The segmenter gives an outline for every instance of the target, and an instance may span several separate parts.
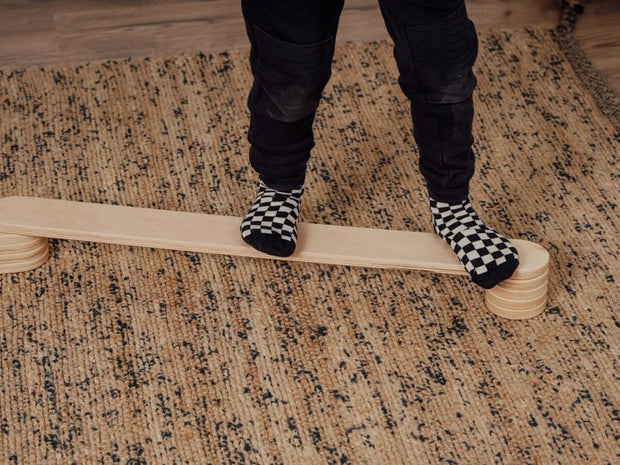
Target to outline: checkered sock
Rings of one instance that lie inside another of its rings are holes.
[[[291,255],[295,249],[297,238],[297,223],[299,216],[301,197],[303,193],[303,186],[288,192],[282,192],[268,187],[260,180],[257,197],[250,209],[243,219],[241,225],[241,234],[244,241],[259,251],[272,255],[284,257]]]
[[[468,200],[457,203],[448,203],[440,202],[430,199],[433,226],[436,233],[443,238],[456,254],[474,282],[484,288],[489,289],[512,275],[519,264],[517,249],[507,240],[481,221]]]

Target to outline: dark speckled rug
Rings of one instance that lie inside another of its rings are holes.
[[[619,439],[618,218],[618,133],[549,31],[518,30],[481,33],[475,127],[478,164],[471,194],[483,217],[506,235],[538,242],[552,253],[548,307],[541,316],[525,321],[500,320],[484,308],[482,292],[462,277],[261,260],[52,240],[50,262],[32,272],[0,276],[0,463],[5,464],[551,464],[618,463]],[[24,195],[241,216],[255,193],[255,174],[248,169],[245,98],[251,78],[244,53],[224,53],[0,72],[0,195]],[[304,221],[371,227],[430,231],[426,199],[410,128],[408,105],[396,84],[390,46],[386,43],[341,46],[316,125],[317,145],[311,165],[302,215]]]

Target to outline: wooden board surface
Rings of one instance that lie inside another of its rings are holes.
[[[0,199],[0,233],[18,234],[29,236],[88,241],[260,258],[275,258],[255,250],[244,243],[240,237],[239,228],[241,219],[237,217],[141,208],[28,197],[7,197]],[[455,274],[467,274],[451,250],[436,234],[422,232],[396,231],[343,226],[300,223],[299,228],[299,241],[296,253],[286,260],[368,267],[414,269]],[[515,279],[527,279],[544,273],[548,263],[548,252],[543,248],[529,241],[513,240],[521,255],[521,265],[515,274]]]

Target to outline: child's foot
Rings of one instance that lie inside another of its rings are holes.
[[[458,203],[448,203],[440,202],[430,199],[433,226],[436,233],[445,240],[455,253],[475,283],[486,289],[490,289],[513,274],[519,264],[517,249],[509,241],[487,226],[481,221],[473,209],[468,199]]]
[[[283,257],[290,256],[295,250],[297,238],[297,223],[299,215],[301,197],[303,193],[303,186],[288,192],[282,192],[269,188],[260,180],[257,197],[250,209],[243,219],[241,225],[241,234],[244,241],[257,250],[268,254]]]

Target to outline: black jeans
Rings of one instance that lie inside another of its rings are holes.
[[[250,58],[254,81],[248,100],[251,117],[248,137],[250,142],[250,162],[265,184],[283,191],[304,183],[307,162],[314,144],[312,126],[322,92],[330,77],[337,28],[344,0],[242,0],[242,7],[251,48]],[[420,153],[419,168],[426,180],[430,197],[438,201],[453,202],[467,199],[469,182],[474,172],[474,157],[471,149],[473,111],[472,94],[476,81],[471,69],[477,56],[478,41],[474,26],[468,18],[463,0],[378,0],[388,31],[394,42],[394,54],[399,71],[399,85],[411,104],[414,134]]]

